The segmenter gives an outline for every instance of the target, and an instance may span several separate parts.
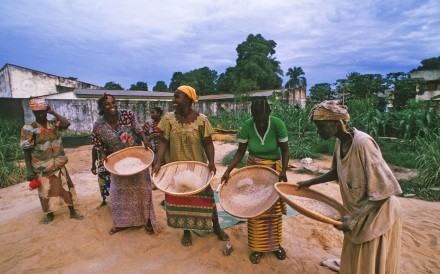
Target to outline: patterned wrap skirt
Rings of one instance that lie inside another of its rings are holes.
[[[287,213],[287,209],[286,205],[280,198],[271,208],[257,217],[248,219],[248,246],[251,251],[256,252],[267,252],[276,251],[279,249],[282,239],[282,215]],[[256,156],[249,154],[247,165],[262,165],[270,167],[278,172],[281,172],[281,160],[277,160],[277,161],[261,159]]]
[[[111,174],[110,200],[113,223],[114,227],[122,227],[145,226],[149,219],[155,232],[157,231],[157,225],[152,196],[152,185],[148,169],[144,171],[130,176],[118,176]]]
[[[56,210],[62,206],[73,206],[73,203],[76,199],[76,192],[72,181],[66,169],[63,165],[59,170],[45,176],[42,172],[37,174],[38,179],[41,183],[41,185],[38,189],[39,198],[44,213],[48,213],[52,212]]]
[[[215,204],[214,193],[209,184],[207,188],[200,192],[190,196],[176,196],[165,194],[165,207],[167,218],[167,223],[169,227],[189,230],[212,231],[213,229],[212,219],[218,218]]]

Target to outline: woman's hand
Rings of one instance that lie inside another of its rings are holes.
[[[54,113],[54,110],[49,104],[47,108],[47,113],[52,114]]]
[[[307,188],[311,186],[312,184],[313,186],[313,182],[310,180],[307,180],[298,182],[297,181],[298,189],[304,188]]]
[[[152,170],[152,174],[157,174],[155,173],[159,172],[160,168],[161,168],[161,164],[159,163],[155,163],[157,164],[153,165]]]
[[[283,173],[282,171],[279,175],[279,182],[287,182],[287,176],[285,170]]]
[[[354,214],[347,214],[349,215],[344,215],[341,219],[342,224],[340,225],[336,225],[334,226],[335,228],[344,232],[351,232],[354,228],[357,222]]]
[[[144,147],[146,150],[151,149],[152,151],[152,147],[150,142],[146,139],[145,139],[143,143]]]
[[[28,171],[26,177],[27,180],[30,181],[35,178],[36,178],[36,176],[34,172],[32,171]]]
[[[214,163],[210,163],[209,162],[208,167],[211,173],[212,171],[215,176],[216,172],[216,167]]]
[[[97,175],[96,165],[94,164],[92,164],[91,171],[94,175]]]
[[[229,171],[225,171],[222,177],[221,178],[221,183],[222,185],[224,181],[225,184],[227,184],[230,174],[230,172]]]

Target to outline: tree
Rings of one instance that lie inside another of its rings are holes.
[[[307,86],[307,82],[305,77],[302,75],[305,75],[303,69],[300,67],[295,67],[292,69],[293,68],[289,68],[286,74],[286,76],[289,76],[290,78],[285,85],[285,88],[291,88],[295,89],[300,88],[304,88]]]
[[[164,92],[168,91],[168,88],[165,82],[163,81],[157,81],[155,86],[153,87],[153,91],[160,91]]]
[[[183,85],[184,79],[183,73],[181,72],[174,72],[169,87],[169,88],[171,91],[175,91],[179,86]]]
[[[236,49],[238,56],[235,69],[233,71],[234,75],[230,75],[227,79],[234,79],[236,83],[227,85],[237,89],[238,85],[242,87],[246,86],[248,88],[252,86],[256,90],[280,88],[282,83],[281,77],[283,73],[280,67],[280,63],[274,58],[276,43],[272,40],[267,40],[262,37],[261,34],[254,35],[250,34],[244,42],[238,45]],[[247,84],[239,84],[240,81],[244,81]]]
[[[104,86],[104,89],[109,90],[124,90],[124,88],[119,84],[112,81],[109,81],[111,82],[107,82]]]
[[[362,74],[355,72],[351,72],[347,77],[347,79],[342,79],[338,80],[336,84],[338,92],[343,92],[343,94],[349,94],[351,98],[363,99],[361,98],[369,99],[376,96],[380,93],[384,93],[388,88],[386,81],[380,74]]]
[[[400,110],[404,108],[408,101],[412,99],[415,99],[417,94],[421,94],[425,91],[424,86],[425,88],[425,80],[421,78],[410,78],[410,75],[408,73],[398,72],[396,73],[388,73],[386,78],[388,85],[392,91],[393,97],[393,106],[396,110]]]
[[[309,91],[310,93],[310,98],[311,102],[315,104],[325,100],[332,100],[336,98],[336,92],[331,88],[331,84],[327,83],[318,83],[311,87]]]
[[[173,85],[173,89],[177,89],[181,85],[189,85],[196,89],[198,95],[214,94],[216,90],[217,72],[206,67],[201,68],[197,69],[184,73],[174,73],[171,82],[175,87]]]
[[[148,91],[148,86],[146,82],[142,82],[138,81],[136,84],[132,84],[130,88],[129,89],[129,90],[144,91]]]
[[[416,67],[418,68],[412,70],[411,72],[421,70],[439,70],[440,68],[440,55],[439,57],[435,57],[427,59],[422,60],[421,62],[422,66]]]

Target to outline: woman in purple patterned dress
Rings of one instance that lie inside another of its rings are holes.
[[[145,226],[147,233],[153,234],[157,232],[157,226],[152,197],[152,185],[150,175],[148,169],[144,171],[130,176],[118,176],[111,173],[110,201],[113,223],[110,234],[116,233],[126,228],[132,227]],[[104,94],[98,101],[100,118],[94,123],[92,135],[94,149],[99,152],[99,156],[102,161],[106,161],[107,156],[122,149],[136,145],[140,145],[139,138],[147,149],[150,145],[144,134],[142,127],[138,122],[134,114],[131,110],[118,110],[116,101],[112,95]]]

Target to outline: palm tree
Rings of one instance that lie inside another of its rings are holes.
[[[295,88],[293,89],[300,88],[304,88],[307,86],[307,82],[305,77],[301,75],[306,75],[301,67],[295,67],[292,69],[293,68],[289,68],[286,74],[286,76],[289,76],[290,78],[287,82],[285,86],[285,88]]]

